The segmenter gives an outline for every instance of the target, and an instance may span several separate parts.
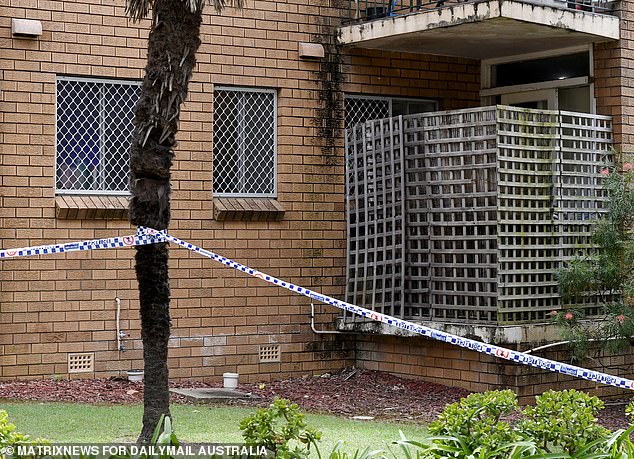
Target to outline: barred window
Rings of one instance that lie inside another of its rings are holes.
[[[128,194],[129,153],[133,128],[133,110],[140,94],[140,86],[138,82],[111,80],[100,80],[69,77],[57,77],[56,116],[56,188],[58,193],[79,193]]]
[[[232,88],[216,88],[214,95],[214,114],[213,121],[214,143],[213,151],[214,159],[214,194],[220,196],[247,196],[274,197],[276,193],[276,159],[277,103],[275,90]]]
[[[386,118],[394,116],[405,115],[435,111],[437,110],[437,103],[432,100],[407,98],[400,98],[376,96],[354,95],[346,95],[345,102],[345,127],[349,128],[357,124],[365,122],[369,120]]]

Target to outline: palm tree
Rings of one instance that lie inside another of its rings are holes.
[[[135,22],[146,17],[151,9],[153,14],[148,46],[148,58],[140,98],[135,109],[134,130],[130,155],[130,186],[132,196],[129,209],[130,223],[160,230],[167,229],[170,219],[170,171],[174,155],[181,106],[187,96],[188,86],[195,64],[195,55],[200,44],[200,28],[205,0],[126,0],[126,12]],[[135,259],[139,293],[145,378],[143,426],[138,442],[148,443],[162,414],[170,416],[167,357],[170,332],[168,254],[167,243],[137,247]],[[226,0],[210,0],[218,13],[226,6]],[[242,7],[243,0],[233,0],[236,7]]]

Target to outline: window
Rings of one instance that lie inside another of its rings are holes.
[[[140,93],[139,82],[108,80],[99,80],[70,77],[57,77],[57,108],[56,144],[56,189],[58,194],[70,193],[85,194],[128,194],[129,153],[133,128],[133,110]]]
[[[345,127],[348,128],[363,122],[374,119],[381,119],[395,116],[406,115],[433,111],[437,110],[437,104],[435,101],[422,99],[411,99],[375,96],[346,95],[345,104],[346,115],[345,116]]]
[[[481,100],[483,105],[499,104],[538,109],[570,111],[586,113],[596,113],[596,103],[594,93],[592,47],[583,46],[568,49],[504,57],[482,61]]]
[[[535,59],[531,59],[500,63],[491,67],[491,79],[492,87],[503,87],[557,80],[563,80],[572,78],[589,76],[591,61],[589,51],[566,55],[552,56]]]
[[[273,90],[236,88],[216,88],[214,95],[214,119],[213,123],[214,137],[214,193],[218,196],[274,197],[276,193],[276,133],[277,127],[276,94]]]

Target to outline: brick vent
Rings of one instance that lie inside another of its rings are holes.
[[[280,346],[276,344],[277,345],[259,345],[259,359],[260,363],[276,362],[280,362],[281,353],[280,350]]]
[[[68,354],[68,373],[79,373],[94,372],[94,353],[75,353],[73,354]]]

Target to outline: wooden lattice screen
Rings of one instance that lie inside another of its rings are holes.
[[[600,175],[612,142],[611,118],[577,113],[533,110],[500,106],[422,114],[370,121],[346,130],[348,193],[348,230],[347,301],[406,319],[496,323],[517,323],[543,320],[559,302],[554,272],[563,262],[589,246],[589,228],[603,210],[605,198]],[[584,306],[590,314],[597,312],[591,297]]]

